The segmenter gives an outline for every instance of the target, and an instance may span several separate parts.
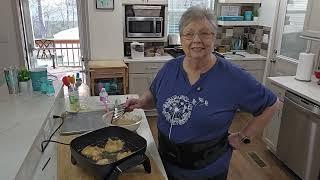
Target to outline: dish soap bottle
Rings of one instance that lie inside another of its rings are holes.
[[[105,103],[108,99],[108,94],[105,89],[106,88],[101,88],[101,90],[99,94],[100,100],[104,105],[104,101]]]
[[[102,88],[99,94],[100,100],[105,107],[105,111],[108,112],[109,110],[107,102],[108,100],[108,94],[105,89],[106,88]]]

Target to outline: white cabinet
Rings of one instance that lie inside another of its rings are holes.
[[[130,62],[129,64],[128,62],[129,72],[129,93],[132,94],[137,94],[140,96],[147,90],[149,89],[152,82],[156,76],[158,72],[162,67],[165,63],[161,63],[157,62],[158,63],[152,62]],[[146,117],[147,116],[157,116],[157,113],[155,109],[151,110],[145,110]]]
[[[264,70],[249,70],[248,72],[256,79],[260,82],[264,81],[263,80]]]
[[[138,94],[140,96],[150,87],[151,83],[151,75],[149,74],[129,74],[129,93],[132,94]]]
[[[275,93],[278,97],[281,102],[280,108],[278,110],[274,115],[271,121],[266,127],[264,130],[263,135],[263,139],[270,151],[276,154],[277,150],[277,145],[280,127],[281,122],[282,110],[283,102],[286,90],[273,83],[268,80],[267,83],[267,87]]]
[[[231,62],[238,65],[242,68],[247,71],[253,76],[260,82],[262,82],[264,73],[265,65],[265,61],[261,60],[231,60]]]
[[[318,0],[308,0],[308,6],[306,16],[305,15],[304,31],[302,34],[302,35],[311,37],[318,38],[320,39],[320,26],[319,19],[318,19],[320,16],[320,1]]]
[[[168,4],[168,0],[122,0],[122,3],[125,4],[149,4],[162,5],[166,5]]]
[[[143,62],[142,62],[130,62],[128,66],[129,66],[129,93],[132,94],[137,94],[141,95],[147,90],[148,90],[151,84],[157,73],[161,68],[164,64],[164,63]]]
[[[261,3],[261,0],[219,0],[219,3],[238,3],[236,4],[243,3]]]

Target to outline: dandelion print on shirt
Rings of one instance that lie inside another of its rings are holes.
[[[187,96],[181,95],[180,96],[174,95],[166,100],[164,104],[163,103],[163,108],[162,112],[168,122],[171,124],[169,132],[169,140],[171,137],[171,130],[174,124],[175,125],[182,125],[186,123],[189,119],[192,113],[193,108],[195,107],[205,105],[203,106],[208,106],[208,101],[201,97],[197,98],[199,99],[194,99],[190,102],[189,98]]]

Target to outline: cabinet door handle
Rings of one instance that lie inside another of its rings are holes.
[[[147,69],[151,70],[155,69],[159,69],[161,67],[148,67]]]
[[[104,75],[109,76],[121,75],[124,73],[99,73],[96,75],[100,76]]]

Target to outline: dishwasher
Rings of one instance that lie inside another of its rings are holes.
[[[284,103],[278,142],[277,147],[277,154],[280,160],[297,175],[301,178],[305,180],[320,180],[320,107],[312,102],[305,99],[288,91],[287,91],[285,95]]]

